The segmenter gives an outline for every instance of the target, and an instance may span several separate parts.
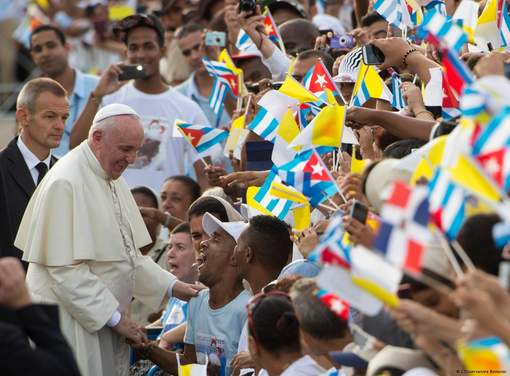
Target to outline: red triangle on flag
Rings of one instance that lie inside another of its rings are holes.
[[[188,139],[193,146],[195,147],[200,143],[200,139],[202,138],[205,133],[203,130],[192,129],[186,128],[181,128],[182,131]]]
[[[326,88],[332,91],[336,91],[336,85],[332,82],[328,73],[325,69],[322,63],[319,60],[315,65],[312,73],[310,79],[309,89],[312,93],[323,92]]]
[[[504,183],[503,178],[503,165],[505,154],[505,149],[500,149],[495,151],[482,154],[476,157],[476,158],[493,179],[497,182],[498,185],[503,186]]]
[[[327,170],[320,160],[316,152],[313,152],[310,157],[308,161],[303,168],[303,172],[311,174],[311,180],[319,180],[326,181],[330,180]]]

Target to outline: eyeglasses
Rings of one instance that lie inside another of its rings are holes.
[[[141,26],[156,27],[155,20],[150,17],[144,14],[135,14],[124,18],[117,23],[117,27],[122,30],[133,28],[135,26]]]
[[[277,296],[285,298],[289,301],[292,301],[288,294],[281,291],[274,291],[274,290],[266,293],[262,292],[252,297],[249,301],[247,305],[248,321],[248,327],[251,334],[257,343],[259,341],[255,329],[253,318],[254,312],[257,308],[262,300],[266,298],[266,297]]]

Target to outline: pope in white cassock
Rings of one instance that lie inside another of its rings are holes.
[[[35,301],[59,304],[61,328],[74,351],[82,374],[92,376],[125,375],[128,371],[128,346],[125,342],[126,338],[138,343],[146,339],[140,327],[124,315],[133,296],[156,312],[163,307],[167,296],[173,295],[184,300],[197,294],[197,287],[177,281],[175,277],[155,264],[151,258],[141,255],[139,249],[151,241],[139,211],[127,185],[121,175],[128,165],[134,161],[138,150],[143,144],[143,128],[135,111],[126,105],[112,104],[101,109],[95,116],[88,139],[57,162],[38,186],[29,203],[20,226],[15,245],[23,251],[23,260],[28,261],[27,284]]]

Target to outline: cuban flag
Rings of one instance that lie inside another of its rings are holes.
[[[473,143],[471,153],[474,157],[495,181],[501,187],[507,192],[510,188],[510,153],[508,149],[510,145],[510,108],[505,108],[482,129]]]
[[[448,49],[442,49],[442,64],[444,69],[446,81],[457,97],[460,96],[464,87],[473,83],[474,82],[473,77],[471,73],[464,63],[458,58],[457,54]]]
[[[392,98],[392,107],[398,110],[402,110],[405,106],[404,97],[403,99],[401,87],[402,83],[402,82],[398,73],[394,72],[393,72],[391,76],[392,92],[393,97]]]
[[[322,264],[331,264],[342,268],[348,271],[351,267],[351,258],[350,253],[352,249],[352,244],[348,239],[348,234],[343,230],[342,216],[339,214],[335,214],[331,219],[326,230],[320,239],[319,243],[311,253],[308,258],[310,261]]]
[[[276,24],[268,8],[264,14],[264,21],[265,33],[271,41],[277,45],[283,53],[285,53],[285,49],[284,45],[283,40],[279,32],[278,26]]]
[[[466,217],[466,208],[465,204],[467,196],[466,191],[461,187],[454,183],[448,173],[440,168],[438,168],[428,186],[429,192],[430,211],[432,222],[445,234],[447,238],[451,240],[455,239],[462,226]]]
[[[224,101],[227,93],[228,88],[221,81],[216,78],[214,82],[212,92],[209,98],[209,106],[212,108],[214,113],[218,116],[222,113]]]
[[[308,71],[303,79],[303,86],[311,92],[319,96],[323,95],[322,99],[326,100],[326,89],[330,90],[331,92],[336,93],[341,97],[341,95],[333,79],[321,60],[318,60],[314,66]]]
[[[252,131],[258,135],[262,138],[266,140],[274,143],[276,136],[279,123],[277,119],[263,107],[261,107],[248,127]]]
[[[214,77],[225,85],[230,89],[231,94],[235,97],[239,97],[239,77],[233,70],[228,67],[226,63],[217,61],[212,61],[206,57],[202,59],[204,65],[210,76]]]
[[[275,216],[284,221],[291,209],[296,206],[296,202],[290,200],[273,197],[270,193],[272,184],[275,182],[281,183],[281,179],[274,173],[270,173],[263,184],[257,192],[254,197],[257,202],[269,211]]]
[[[407,5],[404,0],[376,0],[373,6],[374,10],[379,14],[389,23],[393,26],[402,30],[406,29],[408,27],[412,27],[414,26],[412,21],[408,10]]]
[[[177,128],[184,136],[187,140],[196,150],[200,156],[204,157],[210,154],[214,146],[219,144],[229,136],[227,131],[207,126],[189,124],[179,120],[175,120],[175,125]]]
[[[425,16],[423,23],[419,26],[419,35],[423,38],[429,33],[442,42],[443,44],[457,53],[460,51],[464,44],[468,42],[468,36],[458,24],[451,19],[444,16],[438,12],[428,12]]]
[[[285,183],[293,187],[307,197],[310,201],[310,205],[315,208],[321,203],[334,195],[338,192],[338,188],[332,176],[317,152],[313,149],[299,154],[290,162],[277,168],[273,167],[274,171],[280,176]]]

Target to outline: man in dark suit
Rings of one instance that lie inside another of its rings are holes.
[[[42,179],[49,168],[56,162],[56,158],[51,155],[51,149],[58,147],[64,131],[65,121],[69,114],[69,104],[66,91],[60,84],[50,78],[38,78],[28,82],[22,89],[17,99],[16,120],[20,128],[20,134],[12,140],[6,148],[0,152],[0,208],[5,208],[0,216],[0,256],[13,256],[21,258],[21,252],[13,245],[20,222],[29,200],[37,185]]]
[[[79,371],[71,349],[60,331],[58,321],[58,306],[32,304],[25,282],[25,274],[18,259],[10,257],[0,259],[0,360],[0,374],[4,376],[30,375],[79,376]],[[34,347],[30,346],[29,339],[34,343]]]

